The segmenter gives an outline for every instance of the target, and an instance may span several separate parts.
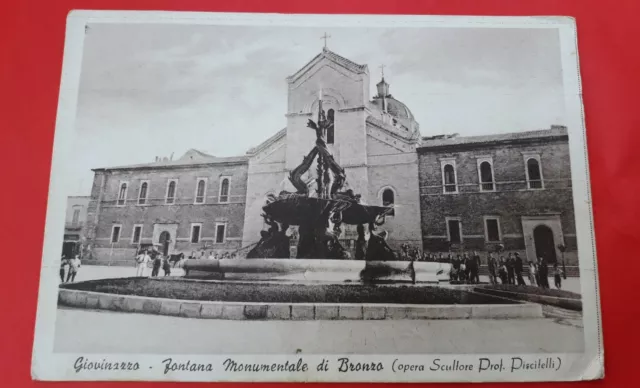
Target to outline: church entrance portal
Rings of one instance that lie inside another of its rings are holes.
[[[169,246],[171,239],[170,233],[168,231],[164,231],[160,234],[159,241],[159,242],[161,246],[162,255],[167,256],[169,252]]]
[[[539,225],[534,229],[533,234],[535,247],[536,257],[538,258],[542,257],[546,259],[548,263],[555,263],[557,260],[553,232],[548,226],[544,225]]]

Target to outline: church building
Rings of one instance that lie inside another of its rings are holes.
[[[387,243],[396,250],[404,243],[432,252],[465,249],[489,250],[500,244],[507,250],[520,252],[530,259],[540,254],[560,258],[559,245],[567,245],[567,259],[575,258],[575,231],[569,162],[567,128],[555,126],[549,129],[498,135],[466,137],[454,136],[423,137],[412,111],[394,95],[383,74],[376,86],[376,95],[370,96],[371,81],[368,66],[355,63],[325,48],[318,55],[286,79],[288,98],[285,127],[242,156],[222,158],[191,150],[177,160],[160,159],[148,164],[94,169],[95,176],[88,211],[85,234],[95,259],[128,259],[140,244],[156,244],[169,253],[205,250],[241,253],[260,239],[260,231],[265,227],[261,215],[267,196],[284,190],[295,191],[288,178],[289,172],[300,164],[315,142],[315,132],[306,126],[309,119],[315,119],[320,101],[329,121],[333,123],[327,134],[327,144],[336,161],[346,171],[346,187],[360,195],[364,204],[394,206],[382,227],[387,233]],[[355,231],[346,227],[340,239],[348,249],[355,239]],[[310,168],[303,179],[313,184],[315,168]]]

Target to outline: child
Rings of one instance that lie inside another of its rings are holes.
[[[555,265],[554,263],[554,277],[555,285],[557,289],[561,289],[561,285],[563,272],[562,271],[558,266],[557,262]]]

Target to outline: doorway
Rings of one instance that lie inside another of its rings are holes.
[[[169,252],[169,245],[171,241],[170,233],[168,231],[164,231],[160,234],[159,238],[159,242],[161,247],[162,253],[165,256],[167,256]]]
[[[552,229],[545,225],[540,225],[534,228],[533,235],[535,247],[536,257],[537,258],[541,257],[546,259],[548,263],[556,263],[557,261],[556,251],[553,233]]]

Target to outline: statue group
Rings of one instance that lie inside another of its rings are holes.
[[[291,239],[288,233],[290,226],[298,226],[297,258],[332,259],[348,259],[352,258],[339,241],[343,224],[357,225],[357,234],[355,259],[384,261],[393,259],[393,253],[382,236],[375,233],[377,228],[384,223],[384,217],[392,208],[386,207],[365,205],[361,203],[361,196],[350,189],[345,190],[346,176],[345,171],[335,160],[327,146],[327,132],[333,128],[333,117],[327,118],[320,97],[317,121],[308,120],[307,127],[315,131],[316,139],[314,147],[303,159],[302,163],[290,172],[289,179],[297,192],[281,191],[278,196],[270,195],[267,199],[262,216],[268,229],[262,231],[260,240],[252,250],[247,254],[247,258],[289,258]],[[315,193],[311,194],[309,186],[302,178],[316,160]]]

